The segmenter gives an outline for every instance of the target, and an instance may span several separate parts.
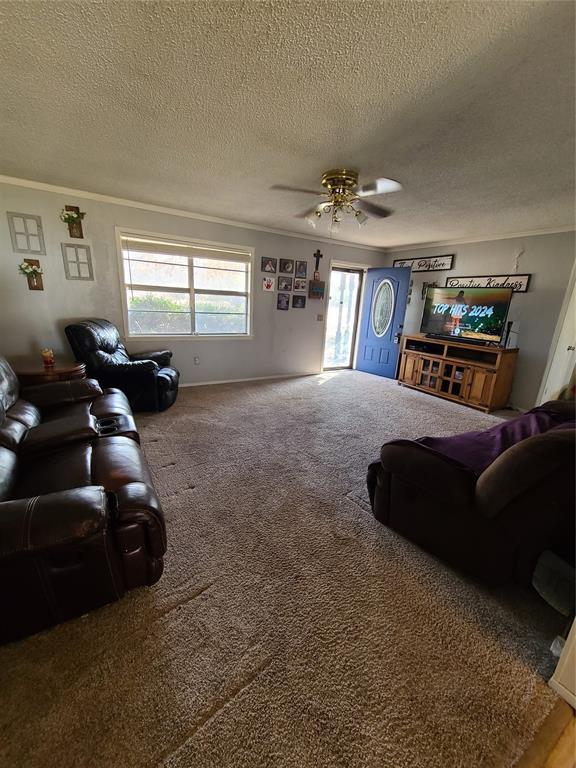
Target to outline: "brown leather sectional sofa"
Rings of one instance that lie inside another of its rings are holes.
[[[145,459],[139,445],[139,438],[128,401],[121,391],[113,389],[102,390],[97,381],[89,379],[47,384],[19,391],[18,380],[6,360],[0,357],[0,643],[27,635],[121,597],[127,589],[155,583],[162,573],[166,539],[163,515]]]

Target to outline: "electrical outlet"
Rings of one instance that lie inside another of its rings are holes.
[[[324,318],[323,314],[317,314],[317,321],[322,322]]]
[[[200,364],[200,360],[199,356],[194,356],[194,365],[198,365]]]

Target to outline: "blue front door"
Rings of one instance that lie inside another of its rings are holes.
[[[367,270],[363,303],[361,314],[357,361],[356,369],[394,379],[396,375],[400,346],[399,342],[403,327],[411,270],[407,266],[397,268],[376,268]]]

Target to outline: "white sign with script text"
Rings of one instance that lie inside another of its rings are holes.
[[[507,275],[477,276],[447,277],[445,287],[452,288],[512,288],[514,292],[527,292],[531,275],[529,274],[511,274]]]
[[[412,272],[430,272],[451,270],[453,261],[454,254],[440,256],[419,258],[399,259],[393,261],[393,267],[411,267]]]

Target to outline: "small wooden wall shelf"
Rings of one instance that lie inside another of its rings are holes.
[[[484,346],[448,340],[431,338],[418,334],[403,337],[401,351],[399,382],[404,385],[487,412],[507,407],[512,385],[518,350],[492,346]]]

